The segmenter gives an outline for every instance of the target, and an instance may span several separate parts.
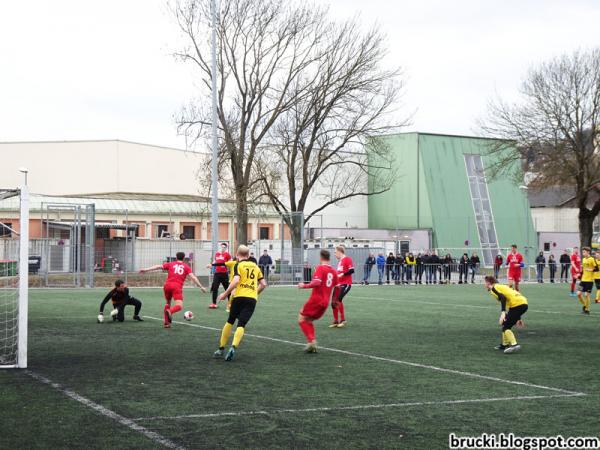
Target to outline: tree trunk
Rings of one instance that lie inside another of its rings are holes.
[[[579,227],[581,247],[591,247],[593,234],[593,225],[595,217],[587,208],[585,209],[580,209],[579,214]]]
[[[245,189],[237,189],[236,192],[236,212],[237,230],[236,237],[237,241],[237,245],[248,245],[248,212],[247,193]]]
[[[288,225],[290,226],[292,246],[292,265],[300,265],[304,263],[303,258],[304,253],[303,242],[303,223],[302,216],[294,214],[290,218]]]

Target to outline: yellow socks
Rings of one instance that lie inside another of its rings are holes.
[[[504,345],[516,345],[517,341],[512,331],[510,330],[505,330],[503,333],[503,341]]]
[[[226,345],[230,336],[233,325],[227,322],[226,323],[222,330],[219,347],[223,349]]]
[[[585,306],[586,311],[589,311],[590,306],[591,302],[591,298],[588,296],[586,296],[585,299],[584,308]]]
[[[244,333],[244,327],[237,326],[236,331],[235,331],[232,345],[237,348],[239,345],[243,337]]]

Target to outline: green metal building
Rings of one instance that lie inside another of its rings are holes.
[[[386,229],[429,229],[431,233],[431,247],[452,253],[456,257],[465,252],[479,251],[482,257],[482,263],[490,266],[499,249],[504,249],[515,243],[530,263],[538,246],[525,190],[508,177],[499,177],[492,179],[486,176],[486,169],[493,161],[489,153],[491,140],[483,138],[422,133],[392,134],[386,138],[394,157],[397,179],[390,190],[382,194],[369,197],[369,228]]]

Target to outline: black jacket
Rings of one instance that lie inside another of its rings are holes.
[[[263,254],[259,259],[259,266],[261,266],[263,267],[272,265],[273,263],[271,256]]]
[[[561,264],[566,264],[570,265],[571,262],[570,257],[567,253],[563,253],[560,257],[560,260],[559,260]]]
[[[374,257],[367,257],[366,262],[365,260],[365,265],[367,266],[371,266],[371,267],[375,265],[376,263],[376,258]]]
[[[470,261],[471,268],[472,267],[478,267],[480,263],[480,258],[477,256],[472,256],[469,261]]]
[[[540,255],[536,257],[535,262],[536,264],[545,265],[546,261],[545,257]]]
[[[395,257],[393,256],[388,256],[386,259],[386,265],[389,267],[393,266],[395,263]]]

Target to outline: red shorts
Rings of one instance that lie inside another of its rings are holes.
[[[328,308],[328,302],[326,303],[321,301],[309,299],[304,305],[300,312],[301,315],[315,320],[320,319],[324,315]]]
[[[511,281],[517,282],[517,283],[521,281],[521,273],[513,273],[509,272],[508,275],[508,280]]]
[[[183,293],[182,286],[174,283],[168,283],[163,286],[164,296],[167,301],[175,300],[179,300],[183,301]]]

